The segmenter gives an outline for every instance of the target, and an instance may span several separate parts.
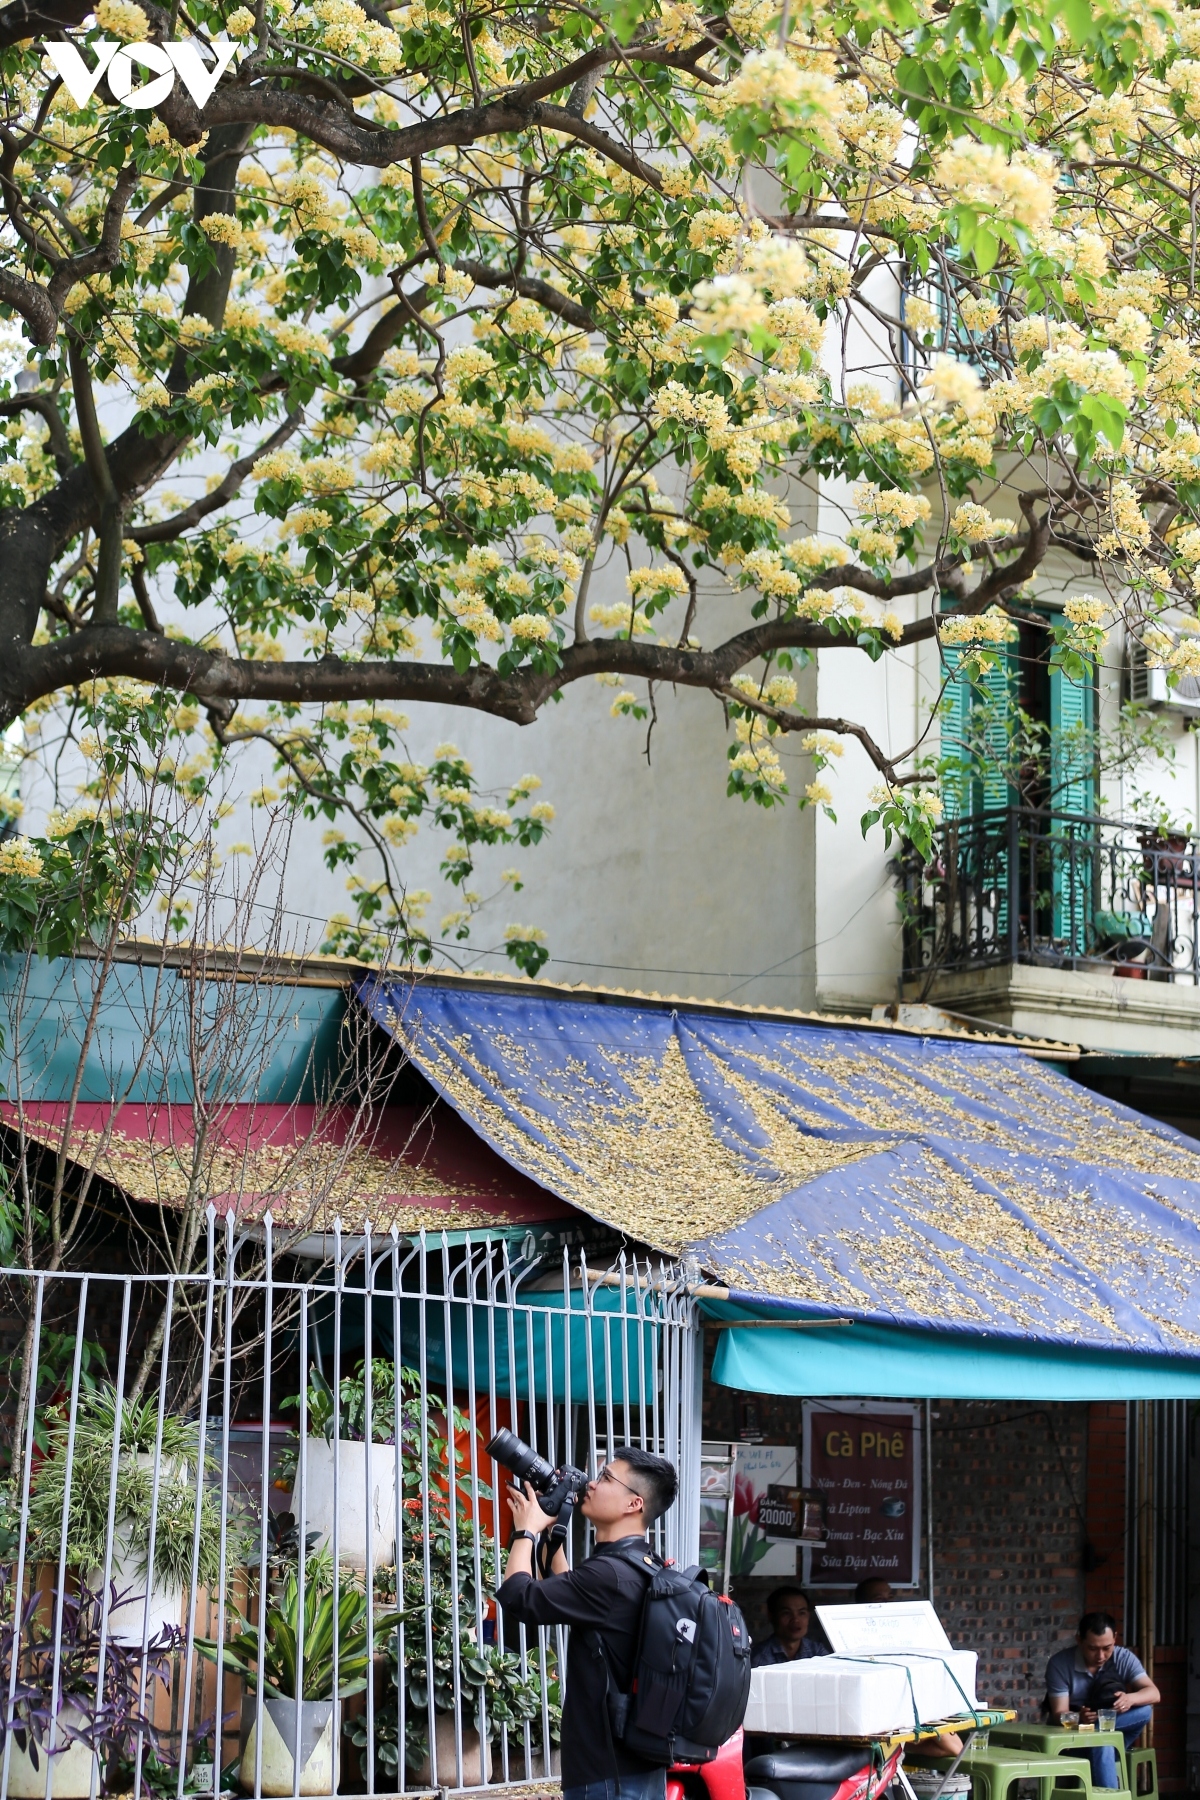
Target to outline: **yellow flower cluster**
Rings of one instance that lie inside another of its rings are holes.
[[[1098,540],[1100,555],[1111,557],[1136,552],[1151,541],[1151,528],[1149,520],[1145,517],[1133,486],[1127,480],[1116,480],[1111,485],[1109,496],[1109,528]]]
[[[1016,635],[1016,627],[1002,609],[994,606],[977,615],[952,615],[942,618],[939,624],[939,635],[942,643],[949,645],[999,645],[1011,641]]]
[[[235,216],[222,212],[216,212],[205,215],[200,221],[200,228],[211,241],[235,248],[240,246],[244,237],[243,227]]]
[[[27,837],[17,836],[0,843],[0,876],[12,876],[28,879],[36,879],[41,876],[44,866],[43,857]]]
[[[936,158],[935,179],[957,201],[972,207],[986,217],[1006,220],[1029,231],[1048,225],[1054,208],[1055,158],[1044,152],[1029,149],[1010,157],[999,144],[985,144],[973,138],[958,137]]]
[[[514,618],[510,627],[513,638],[533,642],[544,642],[550,637],[552,628],[550,620],[543,615],[524,613]]]
[[[908,529],[929,519],[931,512],[931,503],[925,496],[896,489],[880,489],[875,483],[859,482],[853,489],[854,504],[863,516],[878,520],[887,519],[899,529]]]
[[[145,42],[150,36],[149,20],[143,9],[132,0],[97,0],[94,10],[95,22],[102,32],[127,42]]]
[[[1068,598],[1064,603],[1063,610],[1068,621],[1074,625],[1092,627],[1101,626],[1110,610],[1109,604],[1090,595],[1080,595]]]
[[[626,576],[626,587],[634,599],[644,595],[685,594],[688,590],[687,578],[683,571],[674,565],[655,567],[644,566],[632,569]]]
[[[1012,533],[1016,528],[1015,522],[1006,518],[994,518],[984,506],[974,502],[963,502],[956,508],[951,518],[949,527],[951,535],[972,544],[990,542]]]

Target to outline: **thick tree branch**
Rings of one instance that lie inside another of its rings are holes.
[[[861,743],[874,767],[892,784],[898,780],[896,764],[904,760],[909,751],[896,758],[889,758],[866,729],[856,722],[839,717],[804,717],[746,694],[731,684],[722,684],[713,690],[722,698],[772,721],[787,733],[821,731],[840,736],[851,736]]]
[[[1030,493],[1018,494],[1018,504],[1028,526],[1028,536],[1023,549],[1013,562],[993,568],[966,599],[963,610],[977,611],[1009,591],[1022,585],[1036,573],[1049,548],[1051,533],[1050,513],[1049,508],[1039,521],[1036,517],[1037,495]]]
[[[520,296],[534,300],[546,310],[584,331],[595,332],[598,328],[590,313],[578,302],[539,278],[511,274],[470,258],[457,258],[453,266],[481,286],[493,290],[511,290]]]
[[[128,204],[140,176],[136,165],[130,164],[121,170],[106,206],[99,244],[60,263],[51,277],[47,291],[51,303],[57,311],[73,285],[91,276],[110,272],[117,266],[121,255],[121,226]]]
[[[56,341],[58,319],[57,310],[44,287],[37,283],[24,280],[9,271],[0,269],[0,303],[11,306],[26,321],[35,342],[42,347],[51,347]]]
[[[240,126],[289,130],[362,167],[384,168],[450,147],[469,145],[483,138],[542,129],[582,141],[656,191],[661,188],[661,173],[609,133],[561,107],[526,98],[519,87],[501,99],[397,130],[381,130],[348,114],[341,102],[319,100],[295,92],[255,86],[246,90],[235,83],[221,86],[201,112],[178,85],[157,113],[179,143],[195,144],[206,129]]]
[[[93,8],[94,0],[58,0],[58,3],[34,4],[32,0],[15,0],[0,12],[0,48],[8,48],[23,41],[44,36],[58,37],[66,30],[81,27]]]
[[[43,392],[21,393],[15,397],[0,402],[0,416],[12,417],[23,411],[33,411],[43,418],[48,428],[51,453],[60,475],[67,475],[75,466],[76,460],[71,450],[65,424],[52,396]]]
[[[274,433],[253,450],[233,463],[219,485],[184,509],[168,518],[132,528],[127,535],[138,544],[158,543],[172,541],[235,498],[243,483],[257,461],[281,446],[291,437],[302,422],[303,412],[298,410],[289,413]]]
[[[419,314],[433,299],[437,291],[436,287],[425,284],[382,314],[358,348],[334,360],[331,365],[337,373],[361,384],[373,373],[386,353],[412,324],[410,310]]]
[[[160,634],[164,631],[158,618],[150,595],[144,566],[135,560],[131,565],[131,581],[141,614],[148,630]]]
[[[318,661],[264,662],[242,659],[119,626],[92,626],[67,639],[14,651],[7,664],[0,664],[0,722],[15,715],[36,698],[95,678],[121,676],[192,693],[205,703],[250,700],[308,703],[376,699],[439,703],[477,710],[521,724],[531,724],[553,693],[576,681],[603,672],[720,692],[742,667],[781,648],[850,648],[847,638],[808,621],[791,617],[757,624],[710,651],[609,638],[595,639],[565,647],[558,670],[545,674],[526,668],[505,677],[486,664],[460,672],[449,665],[407,661],[351,661],[327,656]],[[928,617],[904,628],[902,644],[933,637],[934,621]]]
[[[100,432],[91,380],[81,341],[73,331],[68,334],[68,353],[76,415],[87,467],[95,492],[99,513],[99,552],[92,616],[97,625],[116,622],[123,557],[123,510]]]

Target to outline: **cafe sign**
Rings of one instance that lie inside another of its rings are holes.
[[[805,1552],[805,1583],[820,1588],[848,1588],[869,1576],[881,1576],[897,1589],[919,1586],[921,1547],[921,1410],[914,1405],[848,1400],[805,1401],[803,1430],[802,1479],[805,1487],[820,1491],[826,1499],[826,1545]]]

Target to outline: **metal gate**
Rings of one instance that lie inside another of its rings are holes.
[[[83,1770],[83,1794],[128,1787],[165,1796],[235,1788],[251,1794],[430,1791],[538,1781],[556,1772],[566,1634],[506,1628],[493,1602],[510,1530],[500,1471],[483,1450],[498,1428],[509,1427],[554,1465],[573,1462],[590,1474],[623,1443],[657,1451],[679,1467],[682,1495],[654,1532],[664,1555],[696,1557],[699,1450],[695,1308],[675,1267],[624,1257],[598,1270],[580,1254],[483,1234],[332,1234],[277,1251],[269,1221],[242,1232],[210,1212],[207,1269],[184,1277],[2,1271],[11,1330],[27,1318],[21,1351],[8,1367],[12,1486],[0,1526],[0,1686],[4,1734],[0,1796],[59,1793],[68,1763]],[[576,1518],[569,1551],[575,1561],[589,1550],[586,1525]]]

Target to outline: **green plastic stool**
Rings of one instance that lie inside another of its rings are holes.
[[[1023,1780],[1037,1781],[1040,1795],[1048,1795],[1057,1784],[1065,1788],[1063,1800],[1098,1800],[1099,1790],[1093,1790],[1091,1765],[1086,1761],[990,1744],[986,1749],[975,1749],[969,1743],[958,1765],[958,1771],[970,1774],[972,1782],[972,1800],[1007,1800],[1013,1786]],[[913,1756],[905,1761],[935,1766],[948,1760]],[[1113,1800],[1106,1792],[1103,1800]],[[1067,1782],[1078,1784],[1067,1788]]]
[[[1136,1800],[1140,1794],[1143,1800],[1159,1800],[1159,1791],[1156,1756],[1154,1748],[1133,1749],[1129,1755],[1129,1785]],[[1149,1784],[1144,1788],[1140,1787],[1138,1777],[1143,1769],[1149,1770]]]
[[[1118,1791],[1133,1792],[1133,1780],[1129,1766],[1126,1740],[1119,1731],[1100,1733],[1068,1732],[1060,1726],[1027,1723],[1003,1725],[992,1729],[991,1742],[1048,1755],[1067,1755],[1077,1759],[1087,1749],[1107,1745],[1115,1749],[1118,1767]],[[1040,1800],[1048,1800],[1048,1789],[1043,1789]],[[1096,1790],[1101,1793],[1112,1794],[1115,1790]]]

